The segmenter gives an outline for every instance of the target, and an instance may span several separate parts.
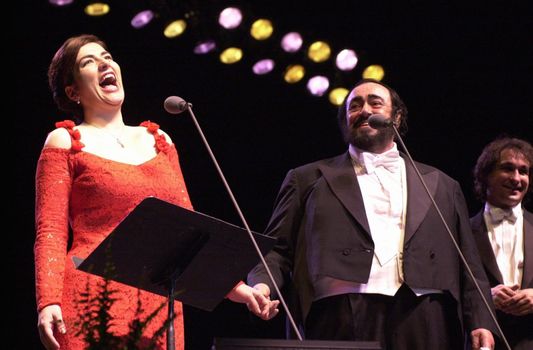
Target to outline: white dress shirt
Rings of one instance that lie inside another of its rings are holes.
[[[403,243],[405,224],[405,217],[407,198],[406,173],[404,161],[399,155],[396,144],[392,149],[382,154],[374,154],[367,152],[362,152],[351,145],[349,150],[362,194],[366,214],[375,248],[369,279],[367,283],[358,283],[340,280],[329,277],[323,277],[315,282],[315,298],[320,299],[328,296],[349,293],[373,293],[393,296],[403,283],[402,260]]]
[[[503,284],[509,286],[516,285],[520,286],[522,278],[524,264],[523,227],[523,212],[520,204],[509,210],[504,210],[486,203],[484,210],[484,219],[487,227],[489,239],[500,271],[503,279]]]

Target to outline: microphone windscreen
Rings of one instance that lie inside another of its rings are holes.
[[[180,97],[176,96],[168,96],[164,102],[164,107],[167,112],[171,114],[177,114],[181,113],[187,109],[187,104],[185,100]]]
[[[392,124],[392,120],[380,114],[374,114],[369,117],[368,122],[371,127],[375,129],[378,129],[390,127]]]

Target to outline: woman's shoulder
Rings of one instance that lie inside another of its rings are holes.
[[[59,148],[70,149],[72,143],[70,135],[68,131],[64,128],[57,128],[50,132],[47,137],[44,144],[44,148]]]
[[[141,122],[140,126],[146,128],[146,130],[157,138],[158,136],[162,135],[167,143],[172,144],[172,140],[168,134],[163,130],[160,128],[159,124],[156,123],[149,120],[148,120]]]
[[[159,128],[159,132],[164,136],[166,141],[170,144],[172,144],[172,140],[171,138],[164,130],[160,129]]]
[[[69,149],[73,148],[80,149],[84,146],[79,142],[80,138],[79,131],[74,127],[76,126],[74,122],[69,120],[65,120],[55,123],[56,129],[52,130],[48,135],[46,139],[44,144],[44,148],[56,148]]]

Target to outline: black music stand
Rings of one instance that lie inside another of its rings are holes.
[[[191,211],[156,198],[151,197],[143,200],[86,259],[72,258],[78,269],[134,287],[167,297],[169,320],[173,320],[174,299],[206,311],[212,311],[224,298],[227,294],[260,260],[247,230],[201,213]],[[252,233],[263,255],[272,249],[276,239],[256,233]],[[167,331],[167,350],[175,350],[173,322],[170,322]],[[107,266],[113,266],[113,276],[107,276]]]

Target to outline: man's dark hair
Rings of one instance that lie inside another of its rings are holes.
[[[527,196],[533,191],[533,187],[531,185],[532,175],[531,168],[533,165],[533,146],[529,143],[521,139],[503,136],[496,139],[485,146],[481,154],[478,158],[473,172],[474,182],[474,190],[476,195],[482,202],[486,201],[487,184],[489,174],[494,170],[501,158],[501,153],[505,150],[510,149],[517,154],[521,154],[529,163],[530,170],[529,175],[529,186]]]
[[[400,125],[398,126],[398,130],[401,136],[404,136],[407,132],[407,119],[408,111],[406,106],[396,91],[386,84],[380,81],[372,79],[362,79],[355,84],[352,88],[352,90],[358,86],[367,83],[375,83],[380,85],[384,87],[390,92],[392,108],[391,115],[393,119],[399,114],[401,114]],[[342,135],[346,135],[346,128],[348,127],[346,123],[346,110],[347,96],[344,101],[338,110],[337,117],[338,124],[341,131]]]

